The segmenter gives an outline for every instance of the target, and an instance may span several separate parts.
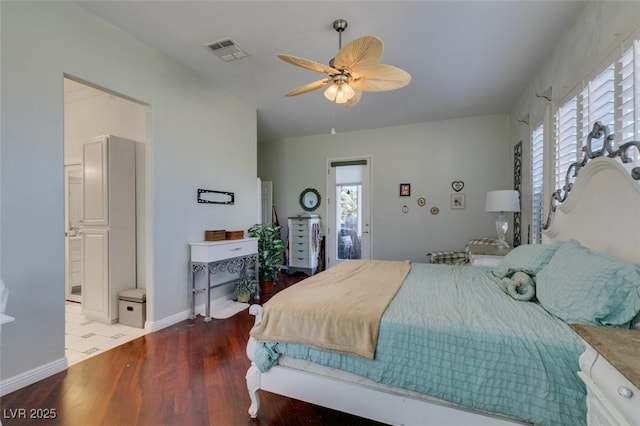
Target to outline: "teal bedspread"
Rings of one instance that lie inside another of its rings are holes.
[[[328,352],[301,345],[261,342],[257,346],[255,363],[264,372],[277,362],[278,354],[312,361],[319,364],[348,371],[382,383],[423,393],[475,409],[509,416],[543,425],[584,425],[586,421],[586,391],[576,373],[579,369],[578,358],[584,349],[578,337],[565,323],[549,314],[537,303],[517,301],[504,293],[497,278],[487,268],[413,263],[411,271],[383,316],[374,360]]]

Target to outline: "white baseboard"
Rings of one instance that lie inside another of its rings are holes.
[[[8,394],[58,373],[64,371],[68,368],[68,363],[65,357],[60,359],[4,380],[0,382],[0,397]],[[188,309],[157,321],[145,321],[145,329],[151,332],[158,331],[190,318]],[[226,295],[219,298],[213,299],[210,304],[221,303],[233,297],[233,295]],[[204,303],[195,307],[196,314],[204,314],[205,307]]]
[[[173,325],[184,320],[189,319],[189,311],[188,309],[157,321],[145,321],[145,329],[151,332],[155,332]],[[234,296],[233,294],[227,294],[223,296],[212,300],[211,303],[212,306],[218,303],[222,303],[228,300],[233,300]],[[205,309],[205,304],[203,303],[194,307],[194,311],[196,315],[204,315]]]
[[[65,371],[68,367],[66,356],[57,360],[9,378],[0,382],[0,397],[4,396],[8,394],[58,373]]]
[[[161,319],[157,321],[145,321],[145,329],[151,332],[159,331],[172,325],[185,320],[188,319],[189,314],[188,310],[183,311]]]

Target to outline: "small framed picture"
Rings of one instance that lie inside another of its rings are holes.
[[[402,183],[401,185],[400,183],[400,196],[410,196],[410,184],[406,183]]]
[[[465,209],[465,194],[451,194],[451,206],[450,204],[451,209]]]

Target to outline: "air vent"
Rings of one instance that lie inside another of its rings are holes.
[[[228,62],[248,56],[246,52],[237,45],[237,43],[230,38],[225,39],[206,44],[205,46],[210,50],[218,57],[226,62]]]

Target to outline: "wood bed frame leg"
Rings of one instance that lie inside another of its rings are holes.
[[[251,404],[249,408],[248,412],[251,418],[256,418],[258,411],[260,407],[260,400],[258,392],[260,388],[260,372],[256,366],[252,363],[246,374],[247,389],[251,400]]]

